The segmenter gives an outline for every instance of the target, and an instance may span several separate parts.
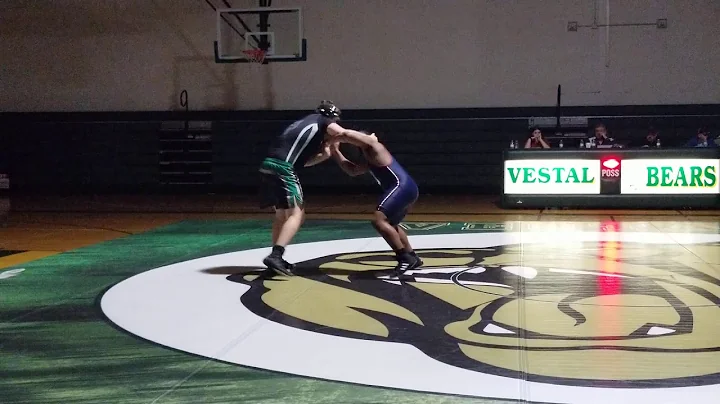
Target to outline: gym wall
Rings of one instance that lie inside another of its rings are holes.
[[[346,108],[435,108],[541,106],[554,105],[556,85],[562,84],[566,105],[636,105],[717,103],[720,99],[720,47],[716,46],[720,33],[720,3],[716,0],[680,0],[631,2],[618,0],[525,0],[503,1],[456,0],[404,1],[360,0],[329,1],[313,0],[274,0],[273,7],[302,6],[308,47],[308,62],[263,65],[215,65],[212,44],[216,34],[215,13],[204,0],[110,0],[106,1],[72,0],[60,2],[1,2],[0,11],[0,111],[165,111],[177,108],[180,90],[188,89],[194,110],[305,109],[326,97]],[[594,29],[582,26],[577,32],[567,32],[568,21],[577,21],[580,25],[654,23],[660,18],[668,18],[667,30],[649,26],[626,26]],[[233,7],[257,7],[257,1],[234,0]]]

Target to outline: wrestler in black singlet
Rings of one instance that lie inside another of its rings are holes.
[[[271,204],[281,210],[303,205],[303,195],[301,186],[296,172],[299,167],[303,167],[308,160],[319,152],[328,127],[334,120],[318,113],[309,115],[288,126],[282,134],[274,139],[269,149],[267,156],[261,165],[260,169],[267,187],[266,191],[272,199]]]

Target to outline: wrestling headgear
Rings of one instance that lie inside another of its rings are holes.
[[[316,112],[326,117],[331,118],[339,118],[341,114],[341,110],[336,106],[335,106],[333,102],[328,100],[323,100],[320,104],[316,109]]]

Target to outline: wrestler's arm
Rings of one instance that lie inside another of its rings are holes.
[[[321,163],[327,160],[331,157],[330,147],[328,143],[324,142],[322,146],[321,152],[312,157],[306,162],[304,166],[307,167],[313,166]]]
[[[352,176],[356,176],[361,175],[367,172],[369,168],[367,164],[356,164],[349,160],[340,152],[338,143],[333,143],[330,147],[332,157],[336,161],[339,166],[347,175]]]
[[[376,136],[371,136],[361,132],[344,128],[338,124],[333,122],[328,126],[326,139],[332,143],[335,142],[349,143],[362,148],[372,146],[378,142]]]

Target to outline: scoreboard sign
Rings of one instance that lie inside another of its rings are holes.
[[[657,208],[682,209],[691,208],[720,209],[720,149],[706,148],[660,149],[630,149],[615,148],[611,149],[509,150],[504,153],[502,205],[507,207],[546,208],[550,207],[573,208]]]
[[[504,194],[522,194],[526,195],[537,194],[600,194],[600,166],[598,160],[586,160],[558,159],[556,160],[506,160],[504,170]]]
[[[633,194],[637,195],[708,194],[720,194],[720,159],[621,159],[617,157],[605,157],[597,160],[562,159],[552,160],[529,159],[525,160],[506,160],[504,170],[504,193],[508,195],[602,195]]]
[[[720,194],[720,187],[717,176],[720,172],[720,160],[714,159],[636,159],[624,161],[621,185],[621,194]]]

